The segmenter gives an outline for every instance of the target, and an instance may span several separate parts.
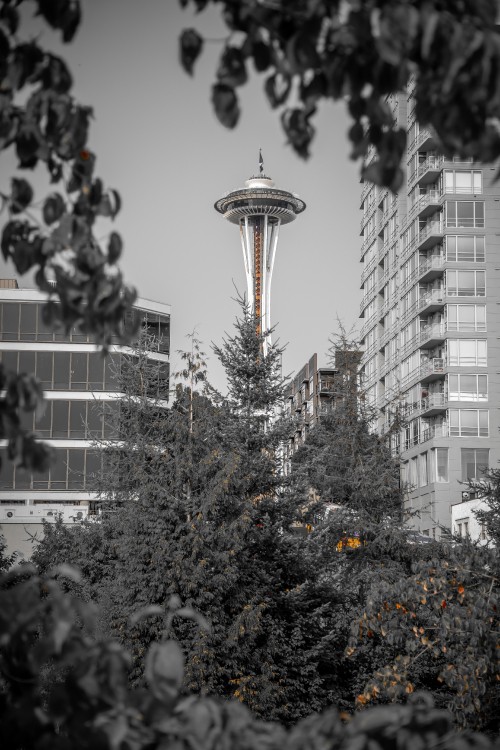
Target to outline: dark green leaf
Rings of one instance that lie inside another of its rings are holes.
[[[261,40],[255,40],[252,45],[252,55],[254,62],[255,68],[258,72],[262,72],[268,69],[271,63],[272,57],[269,45]]]
[[[240,113],[239,105],[237,96],[233,88],[221,83],[213,84],[212,91],[212,103],[214,107],[217,118],[224,126],[231,129],[235,127],[239,119]]]
[[[180,39],[180,59],[182,67],[188,74],[192,75],[194,71],[194,65],[203,48],[203,39],[195,29],[187,29],[182,32]]]
[[[184,658],[180,647],[177,642],[170,640],[165,642],[152,644],[148,651],[145,661],[145,676],[152,692],[158,700],[169,703],[177,697],[183,681],[184,671]]]
[[[247,80],[247,74],[244,56],[241,49],[236,47],[228,46],[225,49],[221,57],[217,71],[217,77],[220,83],[233,88],[244,84]]]
[[[123,244],[122,240],[119,234],[115,232],[112,232],[109,239],[108,248],[108,262],[113,265],[120,257],[122,252]]]
[[[31,202],[33,198],[33,190],[30,184],[26,180],[14,178],[11,181],[11,212],[15,214],[22,212]]]
[[[63,197],[58,193],[53,193],[48,197],[44,203],[42,211],[44,221],[48,226],[59,220],[65,211],[66,206]]]
[[[276,72],[267,78],[264,85],[264,89],[270,104],[273,109],[284,103],[286,100],[290,91],[291,85],[291,81],[290,77],[279,72]]]
[[[8,29],[11,34],[15,34],[17,30],[19,22],[19,14],[16,8],[15,8],[10,5],[4,5],[0,9],[0,20]]]
[[[50,55],[48,60],[45,65],[41,78],[44,88],[53,90],[59,94],[65,94],[72,88],[72,76],[66,64],[61,58]]]

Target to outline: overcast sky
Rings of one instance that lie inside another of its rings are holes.
[[[342,104],[323,105],[317,121],[318,131],[309,161],[301,161],[286,144],[277,113],[270,110],[262,90],[264,77],[252,73],[252,82],[241,89],[242,116],[236,130],[228,131],[219,124],[211,109],[210,91],[225,30],[216,9],[195,15],[190,8],[183,11],[175,0],[83,0],[83,22],[75,40],[62,51],[74,75],[74,92],[79,101],[94,106],[95,118],[91,128],[90,146],[97,154],[97,174],[122,194],[123,208],[115,224],[126,242],[122,265],[127,280],[138,288],[140,296],[172,304],[172,351],[187,346],[185,335],[196,327],[209,352],[211,341],[220,343],[225,331],[231,332],[238,306],[234,303],[235,287],[244,292],[245,280],[238,228],[225,221],[212,206],[226,191],[239,187],[258,170],[258,149],[262,146],[266,173],[274,179],[278,187],[298,193],[307,205],[306,212],[281,230],[272,285],[271,316],[281,343],[288,343],[283,362],[284,373],[296,372],[315,351],[325,364],[329,335],[337,329],[337,316],[348,326],[359,325],[360,278],[359,197],[359,165],[349,161],[346,132],[349,125]],[[178,63],[178,37],[183,28],[194,27],[212,40],[197,63],[194,79],[186,75]],[[1,183],[13,173],[14,157],[0,156]],[[222,371],[212,356],[208,366],[215,385],[223,387]],[[58,49],[54,34],[43,31],[42,45]]]

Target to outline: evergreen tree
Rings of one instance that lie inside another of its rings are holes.
[[[292,457],[292,467],[296,481],[302,480],[319,500],[321,507],[338,506],[360,520],[368,517],[372,521],[378,523],[391,519],[399,521],[402,511],[402,495],[399,478],[399,462],[391,455],[386,436],[377,435],[373,429],[375,410],[366,400],[366,395],[360,385],[359,372],[360,353],[356,344],[341,327],[341,333],[333,339],[330,351],[333,366],[336,370],[333,380],[333,390],[328,398],[328,402],[316,425],[310,432],[306,441]]]

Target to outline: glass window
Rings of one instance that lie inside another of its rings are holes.
[[[52,400],[52,407],[53,414],[52,425],[52,437],[57,438],[68,438],[68,418],[69,404],[67,400]]]
[[[461,459],[462,481],[466,482],[469,480],[478,480],[483,478],[489,466],[489,449],[483,448],[461,448]]]
[[[91,439],[103,438],[103,422],[104,402],[100,401],[96,401],[94,402],[87,402],[86,424],[87,436]]]
[[[419,486],[422,487],[428,485],[428,457],[427,452],[423,452],[425,453],[420,454],[418,458],[419,480]]]
[[[447,329],[451,331],[486,331],[486,305],[448,304],[446,308],[447,320]]]
[[[66,390],[69,389],[70,371],[70,354],[66,352],[54,352],[54,389],[62,389]]]
[[[450,401],[486,401],[488,397],[487,375],[473,374],[449,374],[448,381],[449,392],[448,397]]]
[[[50,437],[51,433],[52,415],[52,402],[45,399],[43,406],[43,413],[35,419],[35,430],[37,434],[41,437],[45,438]]]
[[[482,193],[482,172],[478,170],[445,170],[445,193]]]
[[[40,380],[42,387],[50,389],[52,388],[53,358],[52,352],[37,352],[36,359],[36,377]]]
[[[23,341],[36,341],[37,321],[37,304],[22,303],[21,309],[20,339]]]
[[[417,456],[410,460],[410,465],[409,480],[410,488],[414,488],[418,486]]]
[[[1,353],[1,360],[5,371],[10,372],[18,372],[18,352],[13,352],[5,351]]]
[[[51,342],[54,338],[54,334],[51,327],[44,321],[43,305],[39,304],[41,305],[37,305],[37,341],[46,341]]]
[[[488,437],[488,410],[478,409],[449,409],[449,415],[450,435],[457,437],[468,437],[472,436],[479,437]]]
[[[31,474],[27,471],[19,467],[16,467],[15,472],[15,489],[31,489]]]
[[[70,449],[68,452],[68,489],[84,489],[85,458],[85,449]]]
[[[14,466],[12,461],[8,460],[7,456],[7,452],[6,448],[0,448],[1,460],[0,483],[0,488],[5,489],[13,489],[15,485],[14,482]]]
[[[20,305],[17,303],[8,303],[4,302],[2,306],[2,327],[1,338],[5,341],[13,341],[18,340],[19,334],[19,323]]]
[[[71,401],[70,416],[70,438],[86,438],[86,413],[87,401],[78,401],[74,400]]]
[[[103,357],[100,353],[90,353],[88,357],[88,381],[90,390],[103,390],[104,366],[105,361]]]
[[[437,448],[434,450],[435,456],[435,470],[436,482],[445,483],[449,481],[448,464],[448,448]]]
[[[55,462],[51,465],[50,472],[50,488],[55,490],[60,489],[66,489],[67,485],[67,449],[56,450]]]
[[[446,225],[451,228],[456,227],[475,227],[480,228],[484,227],[484,202],[480,201],[446,201]]]
[[[120,382],[120,370],[121,360],[120,355],[114,354],[116,355],[108,355],[105,361],[105,390],[115,391],[120,390],[119,380]]]
[[[26,373],[30,374],[35,372],[35,368],[36,358],[35,352],[29,351],[20,351],[19,354],[19,373]]]
[[[88,354],[79,352],[71,354],[71,389],[76,390],[86,390],[87,386],[87,364]]]
[[[447,270],[446,275],[446,287],[448,296],[485,296],[485,271],[463,270]]]
[[[49,483],[50,471],[48,468],[46,472],[33,474],[32,479],[32,483],[33,489],[37,489],[41,490],[49,488]]]
[[[487,344],[486,340],[467,339],[458,339],[460,340],[448,339],[448,364],[451,366],[486,366],[487,362]]]
[[[90,449],[86,449],[86,487],[90,489],[94,487],[97,480],[102,471],[102,454],[100,450]]]
[[[472,235],[458,236],[448,235],[446,238],[446,258],[448,262],[485,262],[485,240],[484,236],[476,236]]]

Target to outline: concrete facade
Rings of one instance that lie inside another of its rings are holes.
[[[393,451],[401,456],[402,480],[407,487],[408,524],[435,539],[452,530],[451,508],[461,501],[466,479],[480,479],[485,465],[496,467],[500,456],[499,416],[500,390],[500,183],[493,183],[496,168],[454,158],[449,160],[438,154],[433,134],[417,125],[411,82],[406,95],[388,100],[395,120],[408,134],[404,184],[397,195],[367,183],[362,188],[361,306],[363,355],[362,374],[368,400],[379,410],[378,431],[385,432],[398,414],[405,421],[393,443]]]

